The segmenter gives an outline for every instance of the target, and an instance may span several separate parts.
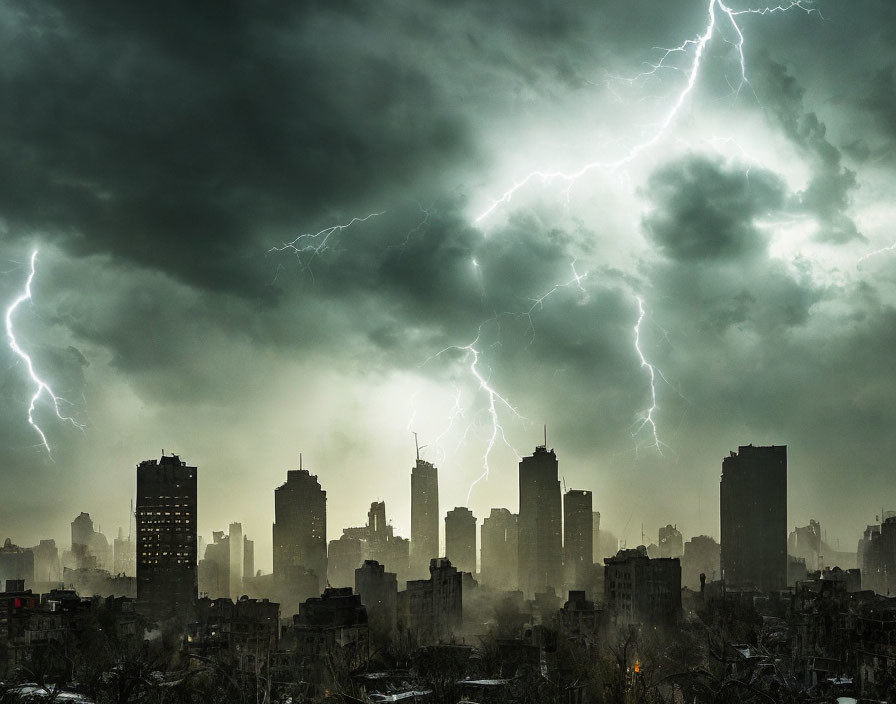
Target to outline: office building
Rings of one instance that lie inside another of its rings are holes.
[[[571,489],[564,494],[564,570],[568,591],[584,591],[591,575],[593,564],[593,526],[592,493],[588,491]]]
[[[186,616],[194,605],[197,598],[197,538],[196,534],[197,480],[197,468],[185,464],[177,455],[163,456],[158,460],[143,461],[137,467],[137,500],[135,513],[137,530],[137,606],[142,613],[154,620]]]
[[[562,569],[562,537],[561,492],[558,474],[558,462],[554,450],[548,451],[545,446],[537,446],[532,456],[524,457],[519,464],[518,562],[519,586],[527,598],[534,598],[535,592],[544,592],[549,587],[559,589],[563,580]]]
[[[721,569],[723,578],[729,588],[757,588],[765,592],[786,588],[788,579],[787,540],[787,446],[754,447],[742,446],[723,460],[720,489],[721,549]]]
[[[447,513],[445,518],[446,558],[461,572],[476,573],[476,528],[477,520],[469,509],[465,507],[457,507]]]
[[[517,588],[518,576],[518,535],[517,516],[505,508],[492,508],[489,516],[483,520],[480,536],[481,551],[480,578],[483,585],[502,591],[512,591]]]
[[[440,557],[439,542],[439,521],[438,470],[434,465],[418,458],[411,474],[411,518],[410,571],[413,578],[423,578],[427,575],[431,558]]]

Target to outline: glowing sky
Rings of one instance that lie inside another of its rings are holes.
[[[820,520],[831,542],[849,550],[881,507],[891,507],[896,405],[896,261],[893,194],[896,183],[896,6],[888,0],[818,1],[816,11],[739,16],[748,85],[742,85],[737,33],[722,23],[704,49],[700,73],[661,137],[653,139],[688,82],[694,43],[654,71],[666,48],[697,38],[707,30],[707,1],[369,3],[346,1],[225,8],[219,3],[73,6],[58,1],[3,5],[0,128],[0,294],[8,306],[23,292],[33,248],[41,248],[30,301],[16,309],[16,337],[85,431],[57,421],[46,403],[34,412],[54,451],[51,460],[27,419],[33,388],[20,358],[7,346],[0,350],[0,441],[6,449],[0,534],[27,546],[46,536],[68,543],[68,522],[87,510],[108,534],[126,523],[136,463],[173,450],[200,469],[199,531],[207,536],[237,520],[256,541],[257,565],[269,568],[274,489],[302,454],[329,493],[329,537],[364,520],[370,501],[383,499],[399,534],[408,535],[413,430],[440,471],[443,510],[464,504],[490,445],[489,474],[472,488],[469,506],[480,519],[494,506],[517,507],[516,458],[540,443],[545,422],[567,487],[593,490],[604,524],[633,545],[669,521],[690,535],[718,533],[718,481],[722,456],[742,444],[789,444],[790,525]],[[531,171],[572,172],[591,162],[620,162],[619,168],[590,170],[572,183],[534,178],[486,217],[476,218]],[[642,358],[655,367],[657,448],[645,414],[654,402]]]

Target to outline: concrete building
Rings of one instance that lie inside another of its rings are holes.
[[[437,558],[430,561],[430,580],[412,580],[407,583],[407,590],[398,593],[398,619],[402,629],[406,630],[416,641],[418,645],[430,645],[449,639],[455,631],[461,627],[463,616],[463,580],[462,573],[452,566],[449,560],[442,558]]]
[[[492,508],[489,516],[483,520],[480,537],[480,578],[483,585],[502,591],[512,591],[517,588],[518,578],[518,533],[517,516],[505,508]]]
[[[183,617],[192,609],[197,598],[197,537],[196,532],[197,508],[197,468],[185,464],[177,455],[163,456],[158,460],[146,460],[137,465],[137,499],[135,512],[137,531],[137,605],[140,612],[152,619],[162,620],[171,617]]]
[[[597,511],[592,511],[592,562],[596,564],[601,564],[604,556],[600,554],[600,526],[601,514]]]
[[[446,557],[460,572],[476,573],[476,528],[477,520],[470,509],[463,507],[456,507],[447,513],[445,519]]]
[[[255,576],[255,562],[254,541],[249,539],[244,534],[243,539],[243,581],[247,578],[251,578]]]
[[[339,539],[330,541],[328,549],[328,579],[331,586],[338,587],[344,587],[354,585],[355,571],[364,563],[364,545],[361,539],[343,534]]]
[[[367,612],[358,595],[353,594],[350,588],[326,588],[320,597],[310,598],[300,605],[299,613],[293,616],[293,626],[296,638],[296,651],[298,655],[323,667],[330,658],[337,657],[339,662],[345,662],[350,668],[360,663],[368,651],[368,623]],[[312,681],[318,679],[319,675],[313,675]]]
[[[681,558],[684,551],[682,533],[677,529],[677,525],[668,524],[659,528],[658,537],[658,556],[665,558]]]
[[[116,575],[121,575],[131,577],[135,576],[136,564],[136,542],[131,535],[124,536],[123,528],[119,527],[117,536],[113,541],[113,562],[112,573]]]
[[[262,667],[270,654],[278,649],[280,634],[280,605],[265,599],[257,600],[243,597],[235,601],[227,598],[211,599],[204,597],[198,600],[195,622],[188,627],[188,644],[191,650],[206,651],[225,651],[239,655],[245,667]]]
[[[439,521],[438,470],[434,465],[418,458],[411,474],[411,526],[410,549],[410,576],[416,579],[425,577],[428,573],[429,561],[440,556],[439,543]]]
[[[721,576],[720,563],[720,547],[714,538],[707,536],[695,536],[685,543],[683,555],[681,559],[682,585],[695,591],[701,588],[700,574],[704,575],[707,582],[718,580]]]
[[[896,595],[896,517],[888,517],[878,526],[869,526],[870,530],[866,529],[867,545],[862,556],[861,579],[863,588],[872,590],[881,595],[890,596]]]
[[[308,470],[300,469],[287,471],[287,481],[275,490],[275,522],[273,526],[273,572],[275,581],[286,591],[294,593],[294,600],[301,601],[309,597],[316,598],[326,584],[327,574],[326,513],[326,492],[321,488],[316,475],[311,475]],[[311,594],[297,592],[301,583],[308,584],[304,576],[308,571],[316,577],[318,586]],[[289,604],[281,602],[286,609],[299,605],[292,600]]]
[[[562,580],[562,526],[560,482],[558,476],[558,463],[554,450],[548,451],[545,446],[537,446],[532,456],[524,457],[519,464],[518,565],[519,587],[527,598],[533,598],[536,592],[544,592],[549,587],[560,588]]]
[[[787,537],[787,446],[754,447],[742,446],[723,460],[720,489],[721,549],[721,565],[722,575],[727,585],[734,588],[754,587],[766,592],[785,588],[788,580]]]
[[[592,502],[592,493],[588,491],[571,489],[565,493],[563,506],[564,514],[564,567],[565,581],[568,591],[584,591],[588,585],[593,565],[594,536]]]
[[[673,623],[679,618],[681,611],[681,569],[679,560],[671,558],[649,558],[643,546],[635,550],[620,550],[615,557],[605,558],[605,607],[618,622],[629,623]]]
[[[43,591],[59,587],[62,580],[62,568],[58,549],[54,539],[42,539],[38,545],[30,548],[34,556],[34,575],[35,583],[46,587]]]
[[[34,553],[30,550],[20,547],[12,543],[11,539],[6,538],[3,546],[0,550],[0,585],[6,584],[7,581],[22,581],[24,585],[21,589],[31,589],[34,583],[35,571]]]
[[[398,583],[395,573],[386,572],[383,566],[372,560],[366,560],[361,567],[356,569],[354,576],[355,590],[367,611],[369,625],[373,633],[387,636],[393,634],[396,628],[397,618],[397,605]]]
[[[237,602],[244,593],[243,583],[244,571],[244,552],[245,546],[241,523],[231,523],[229,527],[229,531],[228,535],[229,539],[229,598]]]

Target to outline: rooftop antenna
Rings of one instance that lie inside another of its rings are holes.
[[[547,436],[546,423],[544,426],[544,444],[546,450],[547,448]]]
[[[300,454],[300,464],[299,469],[302,470],[303,468],[303,457],[301,451]]]
[[[420,459],[420,450],[426,447],[426,445],[420,446],[418,440],[418,435],[416,432],[412,432],[415,438],[416,458],[419,463]]]

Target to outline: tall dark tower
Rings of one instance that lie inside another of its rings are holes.
[[[755,447],[750,445],[739,447],[738,451],[723,460],[720,488],[721,550],[721,566],[723,579],[732,587],[757,587],[764,592],[787,587],[787,446]]]
[[[163,456],[158,460],[146,460],[137,465],[137,496],[135,514],[137,533],[137,606],[141,613],[154,620],[188,616],[197,598],[197,468],[188,466],[175,455]]]
[[[302,574],[306,570],[313,572],[318,583],[314,596],[320,595],[327,583],[326,502],[326,492],[321,488],[316,475],[310,475],[308,470],[301,469],[287,471],[287,481],[275,490],[275,522],[273,526],[273,570],[275,580],[284,586],[293,585],[296,590],[303,589],[298,585],[307,583]]]
[[[476,573],[476,534],[477,520],[471,511],[465,507],[457,507],[447,513],[445,519],[446,556],[457,569],[462,572]]]
[[[569,489],[564,496],[564,564],[567,588],[571,590],[585,590],[588,580],[593,568],[593,528],[592,495],[590,491]]]
[[[423,460],[418,457],[411,476],[411,523],[410,566],[411,578],[422,579],[429,577],[430,560],[440,556],[439,545],[439,524],[438,469],[432,464]]]
[[[542,592],[549,586],[559,590],[563,583],[562,564],[562,543],[561,492],[558,476],[558,463],[554,450],[548,451],[544,445],[536,447],[533,456],[523,458],[519,465],[518,563],[519,571],[519,587],[527,598],[533,598],[536,592]]]

